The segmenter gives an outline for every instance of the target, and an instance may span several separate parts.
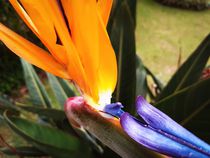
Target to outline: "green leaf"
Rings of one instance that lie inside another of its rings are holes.
[[[114,20],[119,8],[120,8],[122,3],[127,3],[128,7],[129,5],[130,14],[132,18],[132,20],[131,18],[133,25],[134,23],[134,28],[136,24],[136,11],[137,1],[135,0],[116,0],[114,1],[113,2],[112,8],[108,23],[107,28],[109,34],[110,34]]]
[[[45,125],[43,125],[17,117],[8,117],[7,112],[3,115],[7,123],[15,133],[16,133],[25,139],[34,146],[45,153],[46,153],[54,157],[63,158],[67,158],[74,155],[78,149],[80,144],[78,140],[78,139],[59,130]]]
[[[210,83],[210,79],[206,79],[198,82],[181,90],[180,90],[173,94],[165,98],[160,101],[155,103],[155,107],[156,106],[161,110],[170,116],[174,119],[179,122],[181,122],[193,112],[191,111],[193,111],[201,106],[201,105],[209,100],[210,88],[209,90]]]
[[[133,106],[135,102],[136,90],[136,69],[135,36],[135,28],[134,24],[127,1],[123,1],[123,3],[122,1],[117,9],[116,7],[116,13],[113,18],[113,22],[110,35],[111,41],[114,49],[116,53],[116,55],[118,62],[118,81],[116,89],[114,94],[114,101],[118,101],[125,105],[125,110],[131,112],[131,113],[135,111]]]
[[[190,115],[182,122],[181,123],[181,124],[192,132],[203,140],[210,144],[210,124],[209,120],[210,120],[209,114],[210,110],[210,101],[203,104]]]
[[[63,109],[66,99],[67,101],[68,96],[66,92],[66,87],[65,90],[59,81],[58,78],[53,75],[52,75],[48,73],[47,72],[48,79],[53,92],[59,104],[61,109]]]
[[[73,87],[70,83],[70,82],[64,79],[58,78],[57,78],[63,89],[68,97],[72,97],[75,96],[75,91],[74,93]]]
[[[2,113],[6,110],[9,110],[14,112],[18,112],[18,110],[16,106],[10,101],[9,100],[9,99],[2,96],[0,96],[0,114],[4,114]]]
[[[71,127],[69,123],[67,124],[65,124],[66,115],[65,115],[64,111],[56,109],[42,108],[33,106],[19,105],[19,107],[26,111],[34,113],[38,115],[43,118],[43,117],[45,118],[52,119],[58,123],[59,129],[65,130],[69,132],[67,133],[75,134],[75,132],[81,137],[90,145],[94,148],[100,153],[104,152],[103,151],[103,149],[96,141],[87,131],[82,128],[78,128],[74,127],[74,129]]]
[[[176,121],[180,123],[188,128],[193,132],[197,133],[198,135],[199,136],[210,142],[209,135],[210,137],[210,117],[209,113],[210,109],[210,100],[209,96],[210,92],[210,78],[204,80],[202,80],[192,85],[180,90],[169,96],[154,104],[159,108],[159,109],[171,117]]]
[[[9,106],[10,107],[14,107],[14,105],[10,99],[3,96],[0,96],[0,105]]]
[[[26,84],[29,91],[30,98],[34,105],[42,106],[47,107],[51,107],[52,104],[50,99],[44,87],[36,73],[32,65],[28,63],[22,59],[21,58],[21,62],[23,67],[25,79]]]
[[[53,107],[53,103],[47,92],[45,87],[40,80],[36,72],[35,73],[35,70],[33,74],[36,81],[38,85],[44,99],[46,103],[46,106],[49,107]]]
[[[42,117],[46,117],[46,118],[55,120],[56,121],[61,121],[65,119],[66,118],[65,114],[63,110],[54,109],[48,108],[44,108],[32,106],[26,106],[20,105],[22,106],[18,106],[22,109],[26,111],[34,113]]]
[[[141,60],[138,56],[136,60],[137,60],[136,76],[136,96],[140,95],[144,97],[146,97],[147,93],[148,93],[147,80],[147,73]]]
[[[209,58],[210,52],[210,33],[203,41],[196,50],[192,54],[177,71],[173,76],[167,85],[163,90],[161,94],[158,96],[156,100],[159,101],[165,97],[174,93],[175,93],[183,88],[184,88],[194,83],[200,78],[202,71],[204,68]]]
[[[29,106],[24,104],[19,104],[18,107],[28,112],[29,112],[33,113],[37,115],[41,118],[54,126],[56,126],[61,130],[73,135],[75,135],[75,129],[72,128],[72,127],[68,122],[65,114],[64,111],[59,109],[45,108],[33,106]]]
[[[127,0],[128,5],[129,5],[132,17],[133,21],[133,22],[136,26],[136,9],[137,1],[135,0]],[[120,0],[120,1],[121,1],[122,0]]]
[[[145,69],[147,73],[147,74],[151,76],[154,82],[157,86],[157,88],[161,91],[162,91],[164,86],[163,85],[161,81],[148,69],[150,68],[145,67]]]
[[[14,147],[14,149],[15,151],[10,150],[12,149],[6,148],[0,148],[0,151],[5,154],[8,155],[15,156],[13,155],[19,156],[26,157],[24,156],[31,157],[36,157],[47,156],[47,154],[46,154],[34,147],[30,146],[21,146],[19,147]]]

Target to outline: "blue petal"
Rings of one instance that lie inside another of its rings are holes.
[[[171,136],[165,136],[168,134],[159,133],[159,131],[150,127],[139,122],[130,115],[128,113],[125,113],[120,117],[120,121],[121,125],[127,134],[136,141],[142,145],[157,152],[165,154],[169,156],[178,157],[200,158],[207,158],[210,157],[206,155],[193,149],[174,140],[169,137]]]
[[[103,112],[105,112],[114,116],[119,117],[124,113],[123,109],[122,111],[123,105],[119,102],[116,103],[108,104],[104,107]]]
[[[139,96],[137,99],[136,104],[137,112],[144,120],[144,121],[152,127],[156,129],[159,129],[165,132],[175,136],[185,141],[187,141],[183,143],[189,144],[192,148],[195,148],[200,151],[205,153],[210,156],[210,146],[206,143],[198,138],[173,120],[165,114],[153,106],[148,103],[143,97]]]

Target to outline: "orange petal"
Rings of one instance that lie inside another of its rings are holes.
[[[20,0],[21,4],[20,6],[19,1],[15,0],[10,0],[11,3],[21,17],[32,30],[41,40],[58,61],[64,64],[68,64],[67,69],[68,67],[69,74],[74,81],[84,90],[85,89],[84,78],[83,68],[78,56],[73,47],[74,47],[69,33],[58,3],[56,0],[35,1],[31,0]],[[58,37],[61,41],[61,45],[55,43]]]
[[[98,8],[99,11],[101,15],[105,26],[107,25],[108,21],[112,6],[113,0],[98,0],[97,4]]]
[[[50,16],[51,14],[51,18],[55,26],[55,28],[66,50],[68,62],[68,69],[69,73],[72,78],[72,80],[74,80],[82,90],[84,92],[90,94],[89,89],[87,86],[86,81],[86,77],[83,66],[80,59],[79,55],[76,50],[69,33],[68,27],[65,21],[65,18],[61,10],[61,7],[57,0],[46,0],[50,8],[49,11]]]
[[[97,8],[97,4],[95,0],[62,0],[62,4],[68,20],[70,26],[73,43],[74,43],[82,63],[85,73],[87,80],[86,79],[87,84],[89,87],[91,92],[91,96],[96,100],[98,99],[98,85],[97,81],[98,77],[97,75],[99,64],[99,44],[98,25]]]
[[[44,50],[40,48],[35,45],[17,34],[0,23],[0,40],[12,51],[19,56],[23,58],[29,62],[44,70],[49,72],[53,74],[66,79],[70,79],[66,69],[62,65],[55,61],[53,57],[50,55]]]
[[[100,85],[99,86],[99,93],[102,94],[107,94],[111,95],[115,88],[117,80],[117,63],[115,53],[113,49],[105,26],[102,20],[100,13],[99,12],[98,17],[100,21],[99,26],[99,41],[100,39],[99,46],[100,57],[99,60],[100,64],[98,72],[99,73],[99,77],[98,81]]]
[[[57,37],[52,19],[51,19],[48,11],[50,9],[48,4],[44,1],[20,0],[19,1],[15,0],[10,0],[10,2],[13,6],[20,16],[29,27],[38,37],[49,50],[56,59],[61,63],[66,64],[67,62],[66,53],[64,48],[60,45],[56,43],[57,39]]]
[[[36,34],[38,34],[38,31],[36,27],[28,15],[25,11],[24,8],[23,9],[17,0],[9,0],[9,1],[12,5],[21,18],[22,18],[29,28]]]

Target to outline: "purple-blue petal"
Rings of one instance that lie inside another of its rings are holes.
[[[206,155],[185,145],[181,144],[173,139],[161,133],[157,130],[150,127],[139,122],[135,119],[129,114],[124,112],[120,118],[120,121],[121,125],[126,133],[132,138],[140,144],[150,149],[169,156],[178,157],[200,158],[207,158],[210,157]]]
[[[122,110],[123,106],[120,102],[116,102],[118,103],[114,103],[108,104],[104,107],[103,112],[105,112],[114,116],[119,117],[125,112]]]
[[[169,117],[165,114],[147,102],[143,97],[139,96],[137,99],[136,104],[137,112],[144,120],[144,121],[152,127],[156,129],[159,129],[165,132],[175,136],[185,141],[191,145],[194,148],[201,151],[202,152],[204,152],[210,156],[210,145],[209,145],[184,128]]]

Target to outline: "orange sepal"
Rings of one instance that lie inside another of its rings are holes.
[[[98,0],[97,4],[99,12],[100,12],[101,16],[105,26],[107,25],[108,21],[112,6],[113,0]]]
[[[59,44],[56,43],[58,39],[53,21],[50,17],[50,13],[49,12],[50,8],[48,4],[46,1],[42,1],[22,0],[16,1],[18,0],[10,0],[10,2],[16,11],[23,20],[27,25],[37,36],[48,49],[53,56],[54,56],[56,60],[63,64],[67,64],[66,52],[63,46]]]
[[[49,54],[44,50],[25,39],[0,23],[0,40],[12,51],[17,55],[23,58],[29,62],[46,71],[51,73],[55,75],[66,79],[70,79],[70,77],[67,72],[66,68],[64,67],[60,64]]]

